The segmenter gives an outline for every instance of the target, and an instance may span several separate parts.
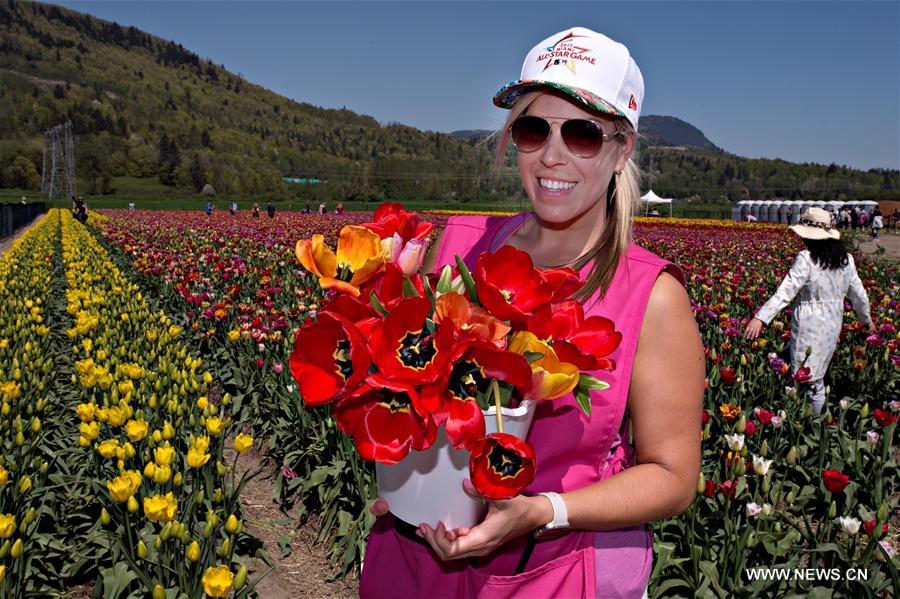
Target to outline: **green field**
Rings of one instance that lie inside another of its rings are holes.
[[[115,193],[106,196],[82,194],[90,208],[127,208],[130,202],[135,202],[137,209],[168,210],[203,210],[208,198],[204,196],[160,184],[156,177],[147,178],[117,177],[112,180]],[[527,203],[491,202],[440,202],[406,201],[402,198],[394,198],[410,209],[419,211],[439,209],[447,210],[498,211],[519,211],[527,209]],[[277,210],[301,210],[307,203],[304,199],[270,195],[261,195],[254,197],[217,195],[213,199],[215,209],[225,210],[232,201],[237,201],[240,210],[249,210],[256,201],[263,210],[270,199],[275,203]],[[696,218],[731,218],[731,206],[727,204],[675,203],[673,207],[673,217]],[[17,203],[24,194],[32,202],[44,199],[40,193],[32,190],[10,189],[0,189],[0,203]],[[372,202],[345,201],[344,206],[347,211],[372,211],[381,201]],[[69,201],[60,197],[52,202],[52,207],[69,207]],[[328,210],[333,211],[340,198],[326,200]],[[318,201],[309,201],[311,209],[317,210]],[[668,215],[668,207],[660,207],[660,213]]]

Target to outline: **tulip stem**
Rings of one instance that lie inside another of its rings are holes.
[[[496,379],[491,379],[491,387],[494,398],[496,413],[497,428],[499,433],[503,433],[502,414],[500,392],[499,385]]]

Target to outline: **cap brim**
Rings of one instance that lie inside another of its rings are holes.
[[[812,227],[804,225],[792,225],[788,228],[799,236],[808,239],[818,240],[829,239],[840,239],[840,232],[833,228],[829,231],[815,227]]]
[[[618,117],[628,118],[626,114],[604,99],[587,90],[564,85],[556,82],[544,80],[518,80],[507,84],[494,95],[493,102],[498,107],[507,109],[512,108],[522,95],[541,88],[552,88],[568,95],[591,109]]]

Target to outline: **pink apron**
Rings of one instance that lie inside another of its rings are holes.
[[[404,597],[438,597],[494,599],[528,597],[605,598],[640,598],[646,589],[652,565],[652,536],[646,526],[606,532],[572,531],[562,537],[533,543],[526,563],[521,563],[528,542],[527,535],[509,542],[493,554],[477,560],[439,561],[428,547],[399,532],[392,514],[378,519],[369,538],[360,583],[360,596],[368,598]],[[607,294],[598,302],[596,295],[585,305],[585,316],[600,315],[612,319],[624,339],[612,356],[617,366],[614,372],[598,371],[594,374],[611,385],[610,389],[592,393],[592,417],[585,417],[572,395],[539,405],[528,437],[538,458],[537,476],[525,494],[547,491],[564,492],[582,488],[618,473],[633,464],[633,449],[627,441],[628,423],[626,412],[629,383],[643,316],[652,286],[663,269],[685,282],[676,266],[633,244],[620,263]],[[454,255],[460,255],[471,270],[480,252],[497,250],[532,214],[526,213],[510,217],[454,216],[447,223],[436,262],[436,270],[454,262]],[[586,277],[590,264],[580,273]]]

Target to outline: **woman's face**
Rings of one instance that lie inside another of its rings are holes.
[[[570,119],[588,119],[600,123],[605,133],[610,134],[616,131],[612,120],[588,111],[575,102],[551,93],[541,95],[530,104],[526,111],[528,115],[542,117],[551,123],[551,136],[542,147],[533,152],[517,152],[517,158],[523,185],[539,218],[548,223],[564,225],[586,216],[590,223],[605,217],[607,189],[614,172],[624,169],[633,148],[634,136],[629,134],[625,141],[610,139],[604,142],[601,151],[593,158],[581,158],[571,153],[562,140],[560,129],[562,123]]]

